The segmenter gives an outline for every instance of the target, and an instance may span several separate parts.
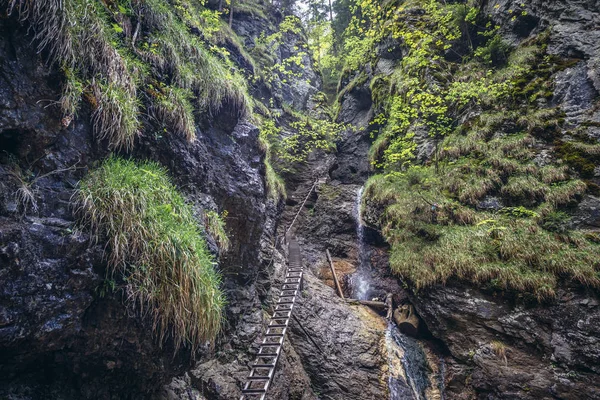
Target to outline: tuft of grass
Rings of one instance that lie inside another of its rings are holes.
[[[264,166],[265,164],[265,181],[267,192],[269,197],[275,200],[286,197],[286,191],[285,182],[275,169],[272,162],[274,150],[272,146],[279,143],[280,128],[276,127],[274,121],[270,119],[265,119],[261,121],[261,127],[259,135],[259,144],[265,153]]]
[[[106,238],[108,251],[108,272],[111,276],[118,275],[125,281],[128,303],[145,315],[151,316],[154,335],[162,345],[168,338],[172,338],[177,351],[181,346],[189,346],[192,352],[205,342],[214,339],[220,329],[224,296],[220,289],[220,276],[213,266],[213,261],[193,214],[193,210],[171,182],[165,169],[154,162],[137,162],[111,157],[81,181],[76,195],[80,225],[91,230],[98,238]]]
[[[501,192],[503,195],[509,197],[511,200],[520,202],[523,204],[535,204],[543,201],[548,190],[547,186],[532,176],[527,175],[511,176],[506,184],[502,187]]]
[[[266,177],[265,177],[268,193],[270,198],[274,199],[285,198],[287,195],[286,190],[285,183],[283,179],[274,169],[272,165],[268,159],[265,159],[265,171]]]
[[[190,101],[192,95],[189,90],[173,87],[167,87],[157,97],[154,103],[150,108],[150,112],[159,120],[164,121],[167,126],[173,127],[176,131],[185,136],[188,141],[193,141],[196,137],[196,133],[195,122],[193,112],[193,107]]]
[[[506,346],[503,342],[499,341],[491,341],[490,346],[495,355],[503,360],[506,367],[507,364]]]
[[[65,79],[65,83],[60,101],[61,108],[65,116],[71,119],[76,116],[84,90],[84,84],[78,76],[71,70],[67,68],[68,69],[64,69]]]
[[[543,167],[539,171],[539,177],[542,182],[546,184],[551,184],[567,180],[568,178],[568,168],[565,166],[556,166],[548,165]]]
[[[92,121],[94,125],[96,134],[100,140],[108,139],[109,149],[132,149],[136,138],[140,132],[140,122],[138,117],[140,104],[136,96],[131,94],[128,88],[125,88],[115,83],[110,83],[99,81],[94,81],[91,85],[97,105],[92,115]]]
[[[548,203],[555,207],[569,204],[574,201],[585,193],[587,189],[587,185],[582,181],[577,179],[573,179],[565,182],[557,183],[552,184],[546,194],[545,198]]]
[[[225,220],[228,214],[226,210],[220,214],[218,212],[210,210],[210,211],[205,212],[205,226],[207,230],[210,234],[215,240],[219,248],[223,252],[228,251],[230,246],[230,240],[228,236],[226,231]]]

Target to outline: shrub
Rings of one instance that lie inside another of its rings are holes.
[[[99,238],[106,238],[108,251],[108,273],[113,277],[116,273],[125,281],[128,303],[143,314],[150,313],[152,320],[153,332],[161,344],[171,336],[177,351],[181,346],[189,346],[193,352],[203,343],[214,338],[220,329],[224,297],[220,289],[220,277],[213,265],[213,261],[193,215],[193,211],[170,181],[165,169],[155,163],[149,162],[136,163],[132,161],[111,157],[81,181],[77,192],[78,210],[81,225],[90,229]]]

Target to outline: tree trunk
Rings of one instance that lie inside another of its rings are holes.
[[[234,5],[234,0],[231,0],[230,6],[229,19],[229,27],[231,28],[233,23],[233,19]]]
[[[329,262],[332,273],[333,279],[339,295],[344,300],[344,296],[335,271],[334,266],[329,250],[327,248],[326,253]]]
[[[375,309],[379,311],[385,311],[387,310],[387,306],[384,302],[376,301],[361,300],[353,299],[346,299],[347,302],[351,304],[360,304],[368,306]]]

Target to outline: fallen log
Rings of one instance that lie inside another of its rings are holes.
[[[334,266],[330,253],[328,249],[326,249],[326,253],[330,266],[333,277],[333,279],[339,295],[344,300],[344,296],[335,271]]]
[[[359,304],[371,307],[379,311],[386,311],[388,307],[385,302],[375,301],[362,300],[354,299],[346,299],[346,300],[349,304],[353,304],[355,305]]]

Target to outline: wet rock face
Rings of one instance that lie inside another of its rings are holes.
[[[351,90],[343,97],[338,118],[343,123],[349,124],[358,131],[347,131],[342,140],[338,145],[338,152],[335,163],[330,168],[329,174],[333,180],[339,181],[344,184],[353,184],[362,185],[369,175],[370,167],[367,155],[371,142],[369,132],[369,123],[374,116],[374,112],[368,82]]]
[[[232,279],[232,283],[246,282],[258,272],[257,263],[261,247],[256,245],[261,239],[269,210],[274,213],[274,204],[266,205],[265,197],[263,154],[258,145],[258,128],[250,123],[240,121],[229,133],[221,126],[215,125],[198,132],[198,137],[193,143],[189,143],[183,138],[176,136],[166,136],[158,140],[147,139],[142,141],[136,151],[139,158],[150,158],[158,161],[169,168],[181,187],[186,187],[190,199],[201,199],[210,193],[210,198],[219,210],[227,210],[229,215],[226,221],[228,231],[234,233],[231,250],[221,258],[220,266]]]
[[[490,398],[539,399],[547,398],[590,399],[600,398],[600,386],[597,379],[600,365],[600,299],[597,294],[570,289],[561,291],[553,304],[527,306],[519,302],[515,305],[508,300],[488,295],[474,289],[458,286],[447,286],[420,292],[418,296],[411,296],[411,300],[435,337],[442,340],[463,367],[455,367],[447,377],[449,395],[458,397],[468,382],[482,396]]]
[[[323,398],[348,399],[372,399],[385,398],[387,387],[381,371],[386,359],[380,353],[383,339],[382,333],[385,328],[383,321],[378,315],[370,315],[370,311],[360,306],[350,308],[347,304],[335,296],[332,289],[314,277],[310,273],[305,275],[305,289],[294,312],[296,317],[291,324],[290,341],[301,358],[304,368],[311,378],[311,382]]]

